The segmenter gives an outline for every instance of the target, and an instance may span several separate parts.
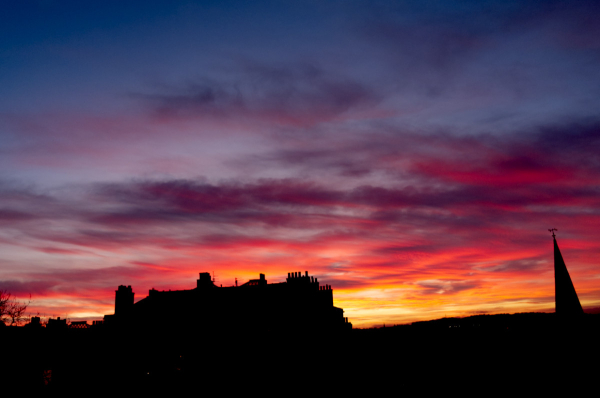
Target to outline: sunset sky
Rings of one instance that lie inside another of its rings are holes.
[[[558,228],[557,240],[585,311],[600,305],[600,2],[509,1],[77,1],[4,1],[0,15],[0,287],[25,300],[31,295],[30,314],[97,320],[114,311],[114,292],[119,284],[131,285],[139,300],[151,289],[193,289],[199,272],[214,272],[217,283],[227,287],[265,273],[268,282],[283,282],[288,272],[307,271],[334,288],[334,301],[356,327],[397,324],[448,316],[554,310],[553,249],[549,228]]]

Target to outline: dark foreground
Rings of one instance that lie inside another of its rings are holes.
[[[515,393],[519,395],[568,386],[571,392],[596,384],[600,357],[600,316],[590,315],[576,319],[559,319],[553,314],[516,314],[444,319],[395,327],[334,332],[293,332],[284,333],[226,331],[176,330],[164,327],[147,330],[98,328],[53,330],[42,328],[0,328],[0,337],[3,343],[0,370],[3,391],[70,393],[78,391],[130,391],[135,393],[166,394],[193,392],[197,395],[211,392],[271,395],[279,393],[328,395],[366,391],[451,391],[462,394]]]

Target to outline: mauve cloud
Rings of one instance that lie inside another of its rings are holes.
[[[183,118],[235,119],[239,121],[249,120],[254,122],[307,127],[320,123],[331,121],[350,110],[358,110],[375,106],[381,98],[381,94],[358,81],[337,75],[311,64],[275,67],[262,64],[245,62],[238,74],[233,80],[224,82],[211,79],[203,79],[196,82],[189,82],[178,87],[167,88],[163,87],[157,92],[132,94],[131,98],[138,99],[150,106],[155,116],[164,121]]]

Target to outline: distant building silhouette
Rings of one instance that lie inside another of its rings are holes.
[[[86,322],[88,321],[74,321],[70,323],[69,328],[74,329],[86,329],[90,327],[90,325]]]
[[[554,232],[553,231],[554,255],[555,289],[555,312],[561,316],[574,316],[581,315],[584,313],[573,284],[558,246]]]
[[[67,321],[66,319],[62,319],[59,317],[56,319],[51,319],[53,318],[48,319],[47,328],[50,329],[66,329],[67,327]]]
[[[131,286],[125,286],[121,285],[116,292],[115,301],[115,315],[120,316],[127,316],[131,311],[133,307],[134,301],[134,294]]]
[[[105,315],[105,325],[141,327],[163,323],[170,327],[197,328],[201,330],[246,330],[250,331],[285,330],[334,330],[351,329],[352,325],[343,315],[343,309],[333,306],[333,292],[330,285],[322,285],[306,271],[304,275],[299,272],[289,273],[285,282],[268,284],[264,274],[239,286],[219,287],[215,285],[209,273],[200,273],[196,288],[187,290],[161,291],[151,289],[148,296],[135,303],[131,286],[118,286],[115,298],[115,315]]]
[[[41,319],[39,316],[33,316],[32,318],[31,316],[30,322],[24,325],[25,327],[30,328],[42,328]]]

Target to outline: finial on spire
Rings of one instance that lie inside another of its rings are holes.
[[[552,237],[555,238],[556,234],[555,236],[555,231],[557,231],[557,229],[556,228],[552,228],[547,230],[552,233]]]

